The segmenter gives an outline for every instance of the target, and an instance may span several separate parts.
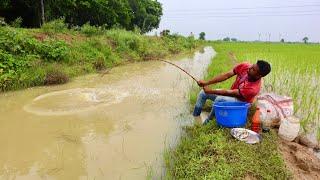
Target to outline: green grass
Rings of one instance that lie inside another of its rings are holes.
[[[290,179],[291,175],[285,167],[284,163],[277,149],[277,136],[273,131],[269,134],[262,134],[262,143],[251,145],[235,140],[230,134],[230,130],[218,128],[214,121],[205,126],[195,126],[186,128],[186,134],[176,148],[165,153],[165,159],[167,170],[167,179],[242,179],[248,176],[260,179]]]
[[[79,29],[68,29],[60,20],[46,24],[40,29],[33,29],[13,28],[8,26],[0,27],[0,91],[4,91],[20,89],[45,84],[48,73],[52,72],[52,69],[65,75],[68,79],[89,73],[95,73],[119,65],[131,62],[153,60],[167,58],[180,54],[192,52],[203,43],[192,38],[188,38],[178,35],[170,35],[165,37],[147,36],[134,32],[117,29],[106,30],[100,27],[96,27],[85,25]],[[59,80],[55,82],[63,82]]]

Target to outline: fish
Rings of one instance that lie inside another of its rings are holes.
[[[234,135],[237,139],[242,140],[246,139],[249,135],[249,132],[247,130],[243,129],[238,129],[234,131]]]
[[[260,135],[256,133],[253,131],[247,129],[241,128],[233,128],[231,131],[231,135],[237,139],[241,141],[243,141],[249,144],[253,144],[258,143],[262,140]]]

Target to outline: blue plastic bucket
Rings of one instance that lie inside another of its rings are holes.
[[[241,127],[245,126],[247,120],[247,116],[248,108],[250,107],[250,103],[242,102],[215,102],[214,105],[214,109],[217,123],[219,126],[231,128],[237,127]]]

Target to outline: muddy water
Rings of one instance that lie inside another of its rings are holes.
[[[162,176],[163,166],[162,153],[166,145],[173,144],[179,135],[179,127],[185,123],[189,123],[192,119],[188,102],[188,92],[191,86],[196,84],[189,77],[173,66],[160,62],[151,61],[131,64],[112,69],[110,73],[103,76],[99,75],[91,75],[78,78],[65,85],[49,87],[40,87],[14,92],[0,94],[0,179],[101,179],[144,179],[148,174],[157,177]],[[183,59],[175,62],[197,77],[202,76],[211,59],[216,54],[212,48],[206,48],[202,53],[198,52],[192,57]]]

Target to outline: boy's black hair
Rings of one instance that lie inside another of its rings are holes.
[[[263,77],[270,73],[271,69],[271,67],[269,63],[263,60],[259,60],[258,59],[257,64],[259,68],[259,72],[262,77]]]

